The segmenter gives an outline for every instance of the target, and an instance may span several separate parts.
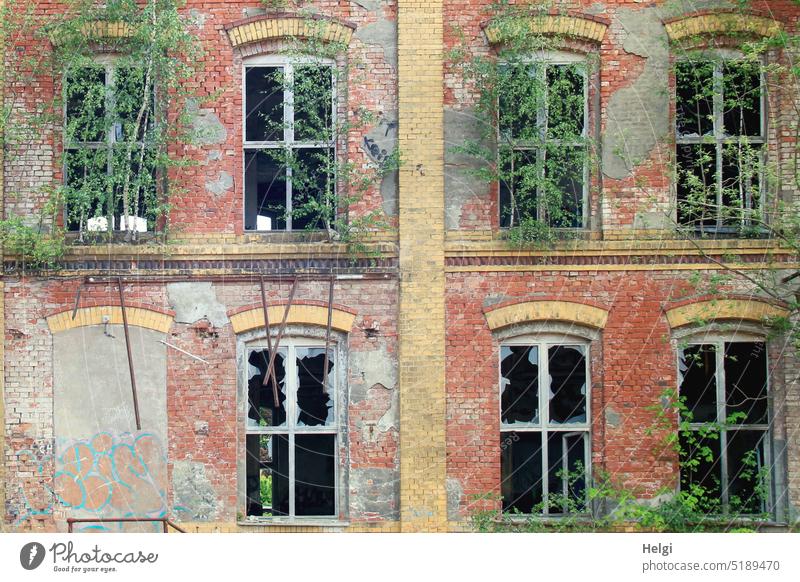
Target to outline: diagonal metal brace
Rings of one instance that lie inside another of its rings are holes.
[[[122,277],[118,277],[118,281],[120,305],[121,307],[125,338],[130,377],[132,390],[136,429],[141,431],[141,426],[135,377],[132,356],[132,352],[129,334],[129,329],[128,325],[126,308],[124,300],[123,285]]]
[[[285,328],[290,310],[293,303],[294,298],[298,282],[298,278],[295,278],[291,289],[288,301],[286,305],[282,320],[274,346],[274,350],[270,351],[270,358],[264,383],[266,383],[267,379],[274,374],[274,366],[275,360]]]
[[[260,288],[263,312],[264,312],[265,332],[268,350],[271,356],[273,352],[272,342],[270,334],[270,326],[263,274],[260,279]],[[278,385],[274,369],[274,365],[268,368],[263,380],[263,385],[266,385],[270,378],[272,380],[274,404],[276,408],[281,408],[281,404],[279,398]]]
[[[329,351],[332,322],[333,302],[334,290],[335,276],[331,276],[329,284],[328,307],[325,348],[324,357],[323,376],[322,389],[323,393],[327,395],[328,366],[329,368]]]

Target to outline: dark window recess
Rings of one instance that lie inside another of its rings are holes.
[[[548,436],[548,504],[550,513],[564,513],[585,511],[586,506],[586,491],[585,438],[584,433],[551,432]]]
[[[292,205],[294,209],[292,226],[293,230],[312,229],[324,228],[320,210],[332,194],[333,185],[331,180],[333,163],[333,148],[296,148],[296,162],[293,167],[292,180]]]
[[[716,226],[718,213],[717,192],[716,150],[714,145],[706,144],[679,144],[677,148],[678,176],[677,192],[678,208],[677,207],[679,224],[693,225],[699,228],[704,226],[711,227]]]
[[[743,424],[767,424],[767,370],[766,349],[764,344],[759,342],[734,342],[725,344],[724,364],[725,372],[725,379],[726,413],[728,417],[736,416],[736,422]]]
[[[500,70],[500,82],[504,90],[500,92],[499,101],[499,122],[501,134],[505,140],[528,141],[540,139],[541,130],[538,124],[538,119],[545,103],[545,94],[539,87],[541,83],[537,82],[538,69],[536,65],[503,66]]]
[[[538,348],[534,346],[502,346],[501,351],[501,372],[503,385],[501,399],[501,420],[504,424],[523,423],[539,423],[539,415]]]
[[[764,451],[766,431],[760,430],[730,430],[728,434],[727,456],[728,460],[728,497],[731,510],[742,513],[749,514],[759,513],[765,510],[765,500],[767,496],[765,489],[767,482],[764,475],[765,467]]]
[[[246,67],[245,74],[246,107],[245,130],[245,141],[257,142],[282,141],[284,137],[284,73],[281,67],[260,67]]]
[[[722,68],[723,80],[723,121],[725,134],[731,136],[758,136],[762,135],[761,124],[761,87],[760,68],[757,63],[736,61],[724,63]]]
[[[271,379],[264,386],[264,379],[268,366],[270,354],[268,350],[251,351],[248,361],[250,372],[248,382],[248,425],[255,427],[275,427],[284,426],[286,422],[285,395],[285,351],[281,350],[277,354],[273,365],[276,379],[278,383],[278,403],[274,399],[275,390]]]
[[[333,402],[330,396],[332,392],[331,388],[332,372],[334,367],[332,355],[328,358],[328,387],[323,388],[325,349],[313,348],[297,348],[298,387],[297,392],[298,415],[297,426],[322,426],[331,424],[333,420],[332,416]]]
[[[545,179],[540,189],[540,196],[549,199],[546,205],[548,212],[548,221],[551,226],[558,228],[578,228],[582,225],[584,169],[585,155],[584,148],[564,146],[555,147],[550,145],[546,148]]]
[[[584,102],[584,73],[575,66],[565,65],[549,65],[547,69],[547,134],[549,139],[568,140],[582,137],[584,128]]]
[[[681,490],[691,494],[694,488],[701,488],[703,493],[695,492],[705,506],[697,508],[705,512],[714,512],[719,511],[722,488],[719,433],[712,433],[706,436],[702,436],[696,432],[689,434],[683,432],[679,435],[680,457],[681,464],[680,473],[680,480]]]
[[[106,107],[107,103],[106,84],[106,69],[95,67],[85,67],[69,73],[66,78],[65,88],[66,96],[66,127],[65,144],[97,142],[105,142],[107,138],[106,134],[107,126]]]
[[[289,448],[287,435],[261,435],[251,434],[246,436],[247,516],[285,516],[289,514]]]
[[[297,434],[295,439],[295,511],[297,516],[335,516],[335,472],[336,456],[335,451],[336,437],[332,434]]]
[[[582,348],[575,346],[554,346],[549,349],[549,358],[548,369],[550,377],[550,406],[549,411],[551,423],[586,423],[586,360]]]
[[[676,86],[677,90],[676,109],[676,127],[678,135],[699,137],[713,134],[714,122],[713,104],[714,90],[714,67],[712,62],[681,61],[676,65]]]
[[[287,191],[286,176],[287,165],[282,158],[283,150],[271,150],[267,151],[251,150],[245,152],[245,180],[246,184],[245,205],[246,230],[282,230],[286,228],[286,219],[287,215],[286,200]]]
[[[507,512],[529,514],[543,502],[542,470],[542,432],[501,432],[501,490],[503,498],[503,510]]]
[[[717,414],[716,405],[716,348],[712,345],[692,345],[682,351],[679,366],[681,378],[680,395],[685,398],[685,404],[690,415],[685,419],[691,422],[715,422]]]
[[[333,139],[333,100],[332,72],[330,67],[303,66],[295,68],[293,94],[294,94],[295,140],[300,141],[312,142],[329,141]]]

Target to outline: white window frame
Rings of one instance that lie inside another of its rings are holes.
[[[772,449],[773,437],[772,430],[771,381],[769,367],[769,350],[766,338],[745,333],[710,333],[702,336],[694,336],[691,340],[683,342],[676,353],[677,391],[679,397],[681,396],[680,389],[683,379],[683,373],[681,369],[682,353],[686,348],[693,346],[713,345],[715,349],[715,383],[716,417],[711,423],[720,426],[719,436],[720,452],[719,460],[721,480],[720,485],[720,503],[724,514],[728,513],[729,507],[728,453],[727,448],[728,432],[743,430],[764,431],[764,453],[763,466],[769,468],[770,484],[768,488],[768,498],[762,501],[762,509],[766,512],[774,508],[773,486],[774,482],[774,469],[772,463]],[[766,374],[767,424],[737,424],[733,426],[726,426],[726,407],[724,357],[725,343],[763,343],[765,352]],[[707,426],[710,422],[691,422],[688,427],[694,432]],[[681,491],[681,481],[679,477],[677,488]]]
[[[715,145],[715,161],[716,223],[715,227],[699,225],[696,230],[712,230],[716,232],[724,232],[734,227],[723,223],[723,159],[724,147],[729,144],[735,144],[744,139],[750,144],[761,147],[760,161],[763,166],[768,140],[768,113],[767,109],[765,64],[763,59],[758,60],[760,67],[760,132],[758,136],[726,136],[724,129],[724,89],[722,66],[724,62],[741,61],[746,57],[739,51],[727,49],[718,49],[711,52],[707,51],[677,59],[676,65],[685,62],[714,62],[713,78],[714,92],[712,102],[713,127],[712,136],[681,135],[678,131],[677,101],[678,95],[677,74],[675,80],[675,93],[674,97],[676,106],[673,131],[675,138],[675,158],[676,168],[680,169],[678,163],[678,148],[685,145]],[[757,187],[760,199],[756,205],[750,193],[746,193],[742,198],[750,204],[742,207],[742,226],[746,226],[750,221],[746,218],[748,213],[757,218],[764,218],[765,177],[762,170],[758,176]],[[676,175],[675,191],[676,209],[675,220],[679,227],[692,226],[680,223],[677,209],[680,202],[677,190],[680,177]]]
[[[583,86],[584,120],[581,137],[584,143],[561,143],[567,147],[577,147],[582,145],[588,150],[587,138],[589,134],[589,87],[591,73],[588,60],[584,55],[563,51],[544,51],[535,57],[521,61],[518,65],[532,64],[537,65],[544,65],[538,73],[540,77],[545,79],[546,90],[546,75],[547,67],[554,65],[580,65],[583,73]],[[589,190],[590,168],[587,151],[583,172],[581,225],[576,227],[560,228],[556,229],[572,231],[588,229],[589,207]],[[548,125],[547,100],[545,98],[545,107],[537,113],[537,125],[540,133],[545,136],[545,142],[557,143],[561,140],[547,140],[546,135]],[[537,160],[545,156],[545,146],[537,147],[530,144],[521,143],[510,146],[513,151],[530,150],[537,150],[536,156]],[[504,143],[500,125],[500,103],[497,107],[498,118],[496,122],[496,139],[498,144]],[[536,220],[540,220],[543,213],[543,207],[539,193],[537,191],[537,211]],[[499,224],[503,223],[503,209],[500,203],[498,189],[498,210]],[[498,67],[513,66],[508,63],[500,61]],[[501,163],[498,147],[498,156],[497,163],[499,168]],[[514,196],[512,191],[510,202],[513,211],[513,200]],[[509,190],[513,190],[510,184]]]
[[[338,160],[337,144],[338,140],[337,129],[338,117],[337,63],[332,59],[303,56],[260,55],[243,60],[241,81],[242,97],[242,165],[243,203],[242,225],[245,233],[284,232],[292,232],[292,199],[291,168],[286,168],[286,229],[268,229],[247,229],[247,207],[246,154],[249,150],[255,152],[267,149],[331,148],[333,152],[333,159]],[[294,141],[294,95],[290,88],[293,84],[295,66],[311,64],[330,67],[332,80],[331,103],[331,140],[323,142],[312,142]],[[247,141],[247,96],[246,77],[247,69],[255,67],[283,67],[287,86],[284,90],[284,120],[283,139],[276,141]],[[336,175],[331,175],[331,184],[335,192],[338,187]]]
[[[249,355],[254,351],[269,350],[265,339],[250,343],[245,346],[244,368],[243,373],[245,405],[244,425],[245,437],[252,435],[285,435],[288,441],[289,467],[289,516],[251,516],[244,514],[247,521],[317,521],[321,520],[336,521],[340,518],[342,489],[340,481],[341,469],[341,456],[340,449],[343,437],[342,430],[343,426],[340,382],[341,350],[337,342],[331,341],[329,347],[331,353],[330,360],[334,365],[328,377],[329,393],[332,394],[333,406],[331,412],[333,420],[332,425],[320,426],[297,426],[297,377],[296,349],[301,348],[318,348],[324,350],[326,341],[314,338],[294,337],[282,338],[279,347],[279,352],[287,350],[285,390],[286,422],[284,426],[257,427],[249,425],[248,406]],[[330,434],[334,435],[334,515],[296,515],[295,485],[295,435]],[[245,445],[245,461],[248,453]]]
[[[500,441],[505,443],[505,434],[516,432],[537,432],[541,434],[542,452],[541,456],[543,512],[535,515],[564,516],[564,512],[550,512],[548,499],[549,491],[549,460],[547,440],[552,433],[562,433],[562,437],[579,433],[584,435],[584,460],[586,497],[584,514],[591,513],[588,491],[591,483],[591,448],[592,444],[591,431],[591,342],[586,339],[574,336],[545,334],[534,336],[523,336],[501,341],[498,352],[498,418],[500,422]],[[502,420],[502,396],[504,388],[502,365],[502,347],[532,347],[538,348],[539,423],[524,423],[504,424]],[[582,423],[549,424],[550,385],[548,349],[552,347],[581,347],[584,352],[586,371],[585,391],[586,420]],[[567,478],[565,475],[562,479],[562,494],[566,494]],[[567,461],[562,453],[562,465]]]

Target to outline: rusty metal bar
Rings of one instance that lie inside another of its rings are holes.
[[[163,522],[164,533],[167,533],[167,526],[171,527],[181,533],[187,533],[184,529],[178,526],[168,519],[166,518],[148,518],[127,517],[123,518],[67,518],[68,532],[73,533],[73,524],[78,523],[123,523],[154,522]]]
[[[335,277],[331,276],[329,284],[328,307],[326,335],[323,371],[323,378],[322,389],[323,393],[327,393],[328,368],[329,366],[329,355],[330,339],[332,324],[333,303],[334,291]]]
[[[76,316],[79,306],[82,289],[84,283],[82,283],[78,286],[76,294],[75,301],[75,302],[72,314],[72,320],[74,320]]]
[[[285,328],[288,317],[294,298],[298,282],[298,278],[295,278],[291,289],[289,297],[278,333],[274,347],[274,351],[270,355],[267,372],[268,375],[274,373],[274,363]]]
[[[260,287],[262,306],[264,314],[265,332],[268,350],[271,356],[273,352],[272,343],[270,333],[270,324],[264,282],[264,278],[261,276],[260,283]],[[273,367],[268,369],[263,378],[262,385],[267,385],[270,379],[272,380],[274,404],[275,402],[275,408],[280,408],[281,404],[279,398],[278,386],[276,376]]]
[[[162,523],[163,527],[163,533],[168,533],[168,524],[166,520],[165,519]]]
[[[137,430],[141,430],[141,426],[135,377],[129,333],[126,309],[124,300],[123,283],[122,278],[118,277],[119,295],[122,314],[125,339],[129,369],[132,391],[136,428]]]

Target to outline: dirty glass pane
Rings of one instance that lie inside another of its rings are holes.
[[[551,432],[548,437],[548,483],[549,499],[548,504],[550,513],[563,513],[581,511],[585,509],[586,468],[585,463],[585,434],[579,433]]]
[[[679,136],[692,136],[697,137],[709,135],[713,135],[713,125],[714,121],[713,108],[714,85],[713,78],[715,64],[711,61],[682,61],[676,64],[676,128]]]
[[[716,349],[714,345],[694,345],[686,348],[680,352],[679,367],[679,376],[680,382],[679,395],[684,398],[688,414],[684,418],[691,422],[717,422],[716,399]]]
[[[499,71],[499,119],[501,136],[507,140],[532,142],[541,140],[541,134],[543,130],[538,127],[537,123],[540,113],[544,112],[545,97],[543,83],[537,80],[539,66],[530,64],[501,67]]]
[[[501,432],[501,489],[503,500],[503,510],[513,513],[520,513],[527,514],[540,511],[543,496],[542,473],[542,443],[541,432]]]
[[[709,144],[682,144],[677,147],[677,210],[679,224],[698,227],[715,227],[718,213],[717,194],[716,146]]]
[[[332,80],[332,67],[328,66],[310,66],[294,67],[294,86],[293,90],[295,123],[294,130],[295,141],[318,142],[331,140],[333,133]]]
[[[706,512],[718,512],[721,507],[721,474],[719,434],[701,435],[699,431],[689,432],[683,432],[679,433],[680,461],[680,486],[682,491],[692,493],[700,499],[700,510]]]
[[[728,458],[728,501],[731,512],[752,514],[764,511],[768,500],[768,469],[765,459],[765,453],[766,431],[754,430],[730,430],[728,434],[727,454]]]
[[[247,516],[284,516],[289,514],[289,474],[288,435],[246,435],[246,468]]]
[[[65,143],[96,142],[103,142],[107,140],[105,115],[107,98],[106,89],[106,70],[102,67],[83,67],[69,73],[66,78],[65,90],[66,96],[66,132]]]
[[[761,136],[761,72],[759,63],[739,61],[727,61],[722,65],[723,79],[723,117],[725,134],[731,136]]]
[[[332,148],[298,148],[294,150],[295,161],[292,165],[292,230],[319,229],[325,227],[322,219],[333,196],[334,153]]]
[[[725,376],[726,415],[734,423],[743,424],[764,424],[768,423],[767,406],[767,370],[766,347],[763,342],[733,342],[725,344],[724,364]]]
[[[245,150],[245,229],[262,231],[271,230],[282,230],[286,228],[286,203],[287,199],[286,178],[286,164],[283,158],[283,152],[278,150],[261,151]]]
[[[548,65],[546,70],[547,84],[547,139],[567,140],[582,136],[584,127],[585,100],[584,95],[584,73],[581,66],[573,64],[569,65]]]
[[[539,423],[539,415],[538,348],[534,346],[501,346],[501,421],[503,425],[511,425],[517,423]]]
[[[336,456],[335,452],[336,438],[334,434],[300,434],[295,436],[295,513],[299,516],[335,516],[335,493],[336,489],[335,476]]]
[[[245,128],[245,141],[284,141],[284,73],[282,67],[269,67],[259,66],[245,68],[245,105],[246,109]]]
[[[553,346],[548,349],[548,371],[550,380],[549,405],[550,423],[554,424],[567,423],[586,423],[586,367],[585,348],[581,346]]]
[[[279,391],[279,402],[274,402],[274,390],[271,378],[265,386],[264,379],[268,366],[270,354],[267,349],[251,351],[248,357],[248,409],[247,428],[270,427],[286,426],[286,372],[285,365],[287,356],[284,349],[279,350],[274,362],[274,369]]]
[[[329,350],[327,387],[323,388],[325,348],[297,348],[296,350],[296,358],[298,375],[297,404],[298,413],[297,420],[297,426],[330,426],[335,423],[334,406],[334,350]]]

